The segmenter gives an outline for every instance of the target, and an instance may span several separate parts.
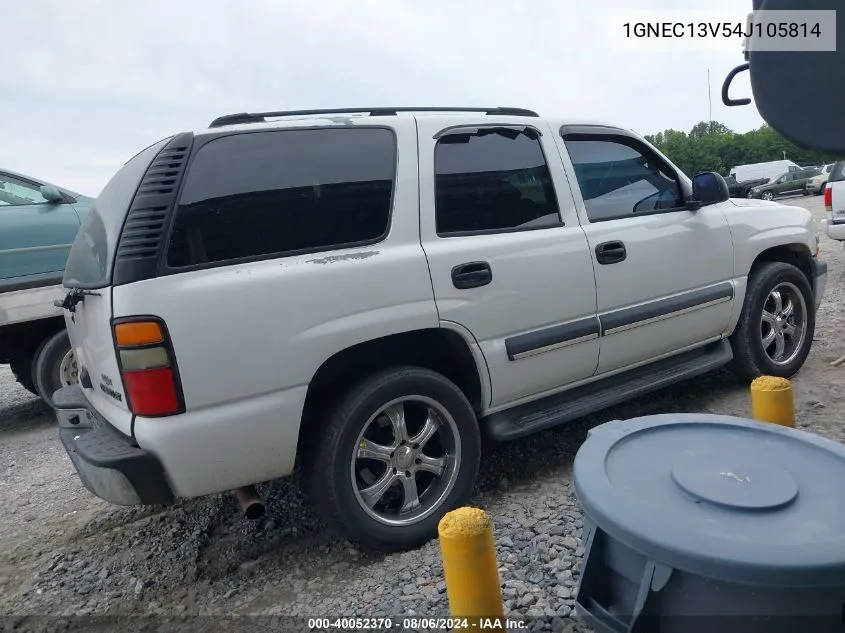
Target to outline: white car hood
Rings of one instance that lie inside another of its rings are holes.
[[[780,202],[768,201],[757,199],[732,198],[728,201],[739,207],[751,207],[784,206]]]

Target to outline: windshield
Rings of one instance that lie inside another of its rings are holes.
[[[152,160],[170,139],[166,138],[147,148],[128,161],[114,176],[103,189],[81,227],[72,246],[64,276],[63,284],[67,287],[94,288],[107,286],[111,279],[112,262],[122,227],[127,213],[138,186]]]

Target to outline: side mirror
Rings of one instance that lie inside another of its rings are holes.
[[[64,196],[61,193],[55,186],[49,185],[42,185],[39,190],[41,194],[48,202],[53,203],[59,204],[64,202],[65,200]]]
[[[714,172],[703,172],[696,175],[692,181],[692,198],[691,202],[697,205],[696,208],[726,201],[729,199],[729,190],[727,184],[722,176]]]

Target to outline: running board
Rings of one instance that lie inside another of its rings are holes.
[[[533,402],[495,413],[482,420],[483,429],[492,438],[499,441],[511,440],[562,424],[670,385],[714,370],[727,364],[732,358],[732,351],[728,341],[724,339],[715,343],[662,360]]]

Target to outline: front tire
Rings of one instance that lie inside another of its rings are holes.
[[[766,201],[772,201],[774,197],[774,193],[770,191],[766,191],[762,193],[761,198]]]
[[[38,394],[44,401],[52,406],[52,396],[59,388],[77,383],[78,377],[78,368],[66,330],[62,330],[45,341],[35,353],[32,374],[32,381]]]
[[[789,378],[802,367],[811,348],[815,329],[815,319],[813,291],[804,274],[795,266],[780,262],[767,262],[754,269],[749,278],[743,308],[738,324],[730,340],[734,356],[730,367],[733,372],[744,379],[753,379],[762,375],[768,375]]]
[[[380,372],[363,381],[339,400],[327,419],[308,467],[308,484],[312,501],[321,517],[350,540],[372,550],[394,551],[415,548],[435,536],[438,523],[446,512],[465,503],[471,495],[479,468],[481,443],[478,421],[470,404],[459,388],[440,374],[419,367],[399,367]]]

